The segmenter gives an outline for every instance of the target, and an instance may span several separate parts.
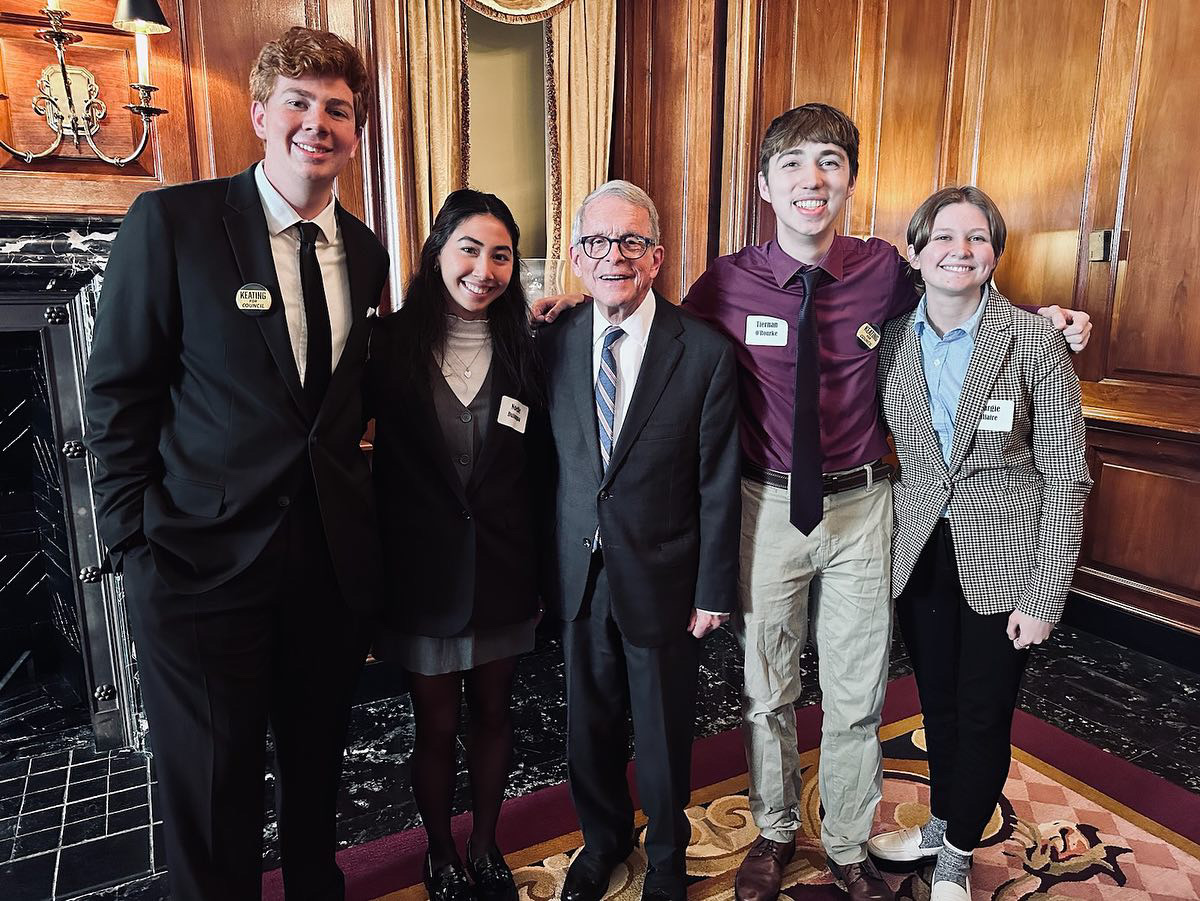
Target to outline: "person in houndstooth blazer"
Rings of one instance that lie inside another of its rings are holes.
[[[1014,307],[990,282],[1007,233],[996,204],[976,187],[936,191],[915,213],[908,229],[908,259],[927,289],[916,311],[888,322],[883,331],[878,368],[881,408],[896,445],[901,470],[894,484],[893,596],[920,690],[929,758],[932,820],[925,826],[874,836],[868,846],[876,858],[910,862],[936,857],[931,901],[968,901],[970,856],[994,810],[1009,768],[1011,718],[1030,645],[1043,641],[1061,616],[1081,544],[1084,503],[1090,487],[1079,382],[1061,334],[1044,318]]]

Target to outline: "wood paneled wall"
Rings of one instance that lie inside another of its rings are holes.
[[[757,198],[758,142],[773,116],[799,103],[824,100],[850,112],[862,131],[859,179],[842,229],[901,242],[911,212],[935,186],[976,182],[998,201],[1008,221],[1011,237],[996,277],[1002,289],[1020,303],[1059,303],[1088,311],[1096,324],[1092,344],[1076,361],[1083,384],[1094,478],[1078,590],[1200,633],[1200,566],[1190,544],[1200,531],[1200,340],[1200,175],[1193,158],[1196,98],[1200,95],[1200,15],[1170,0],[694,0],[620,0],[611,172],[646,187],[659,205],[667,256],[658,287],[677,301],[714,256],[768,238],[773,232],[771,210]],[[138,163],[119,171],[79,156],[30,167],[0,155],[0,212],[84,211],[122,213],[136,194],[152,186],[233,173],[261,156],[248,121],[247,69],[260,44],[293,23],[329,27],[357,43],[375,69],[387,73],[355,167],[338,184],[343,202],[381,233],[395,257],[413,252],[417,236],[403,233],[402,212],[411,189],[405,145],[403,5],[361,0],[291,0],[243,5],[236,16],[219,0],[163,0],[172,33],[151,39],[153,79],[166,109],[151,147]],[[88,35],[79,55],[100,75],[109,113],[99,140],[107,149],[127,150],[134,136],[123,86],[133,78],[133,38],[110,28],[114,0],[71,0],[72,26]],[[0,105],[0,134],[28,145],[47,128],[27,109],[32,77],[52,57],[33,36],[40,0],[8,0],[0,14],[0,87],[14,98]],[[1111,258],[1092,259],[1093,234],[1109,228],[1118,236]]]
[[[653,197],[660,213],[666,260],[655,285],[669,298],[677,302],[712,259],[714,248],[711,238],[717,207],[720,140],[719,78],[723,33],[722,4],[698,0],[664,3],[651,0],[631,0],[618,3],[613,135],[610,171],[613,178],[624,178],[644,188]]]
[[[149,145],[137,160],[120,169],[98,160],[85,142],[77,152],[68,139],[51,158],[27,164],[0,149],[0,213],[79,212],[122,215],[137,194],[148,188],[192,179],[195,171],[187,101],[190,89],[184,63],[185,51],[178,7],[164,2],[162,10],[173,31],[150,37],[150,77],[159,88],[152,101],[171,112],[157,118]],[[81,0],[67,4],[70,14],[63,28],[85,35],[85,41],[67,48],[67,64],[86,66],[98,80],[99,96],[108,109],[94,138],[99,147],[110,156],[128,155],[141,137],[141,121],[122,106],[139,98],[127,85],[138,80],[133,36],[111,27],[116,0]],[[34,33],[47,25],[41,0],[6,0],[0,15],[0,91],[9,95],[8,101],[0,101],[0,135],[19,150],[41,151],[54,137],[44,118],[34,114],[30,104],[37,91],[36,82],[45,68],[57,64],[53,46],[37,38]]]
[[[78,153],[68,144],[52,159],[26,164],[0,150],[0,212],[78,212],[123,214],[139,192],[164,185],[233,174],[261,158],[262,148],[249,123],[248,71],[262,44],[296,24],[333,29],[362,47],[371,65],[373,45],[366,0],[291,0],[243,5],[236,16],[221,0],[159,0],[172,32],[149,37],[151,79],[159,88],[153,102],[169,111],[156,119],[150,145],[138,160],[120,169],[96,160],[86,145]],[[121,106],[136,99],[126,85],[137,79],[133,36],[111,27],[116,0],[70,0],[65,28],[82,33],[86,40],[67,49],[68,62],[88,66],[96,77],[108,110],[96,141],[110,155],[128,154],[140,135],[140,121]],[[0,103],[0,135],[20,149],[41,149],[52,135],[45,122],[29,109],[38,74],[54,60],[53,48],[33,35],[46,21],[39,11],[45,0],[9,0],[0,14],[0,89],[11,97]],[[381,204],[374,187],[375,140],[369,123],[358,165],[350,167],[339,181],[339,197],[350,210],[372,222],[381,219]]]
[[[614,136],[614,171],[646,186],[660,205],[669,254],[687,259],[667,294],[675,299],[695,275],[697,248],[725,254],[773,235],[772,211],[757,196],[758,142],[773,116],[802,102],[825,101],[850,112],[862,134],[858,183],[842,227],[847,234],[878,235],[901,245],[910,214],[931,190],[948,183],[977,183],[997,200],[1009,224],[1009,244],[996,274],[1000,287],[1016,302],[1086,309],[1096,324],[1091,346],[1074,361],[1083,381],[1094,489],[1076,589],[1107,602],[1200,633],[1200,556],[1190,550],[1200,529],[1200,340],[1200,180],[1194,160],[1192,131],[1200,80],[1200,17],[1170,0],[846,0],[735,0],[714,4],[713,25],[724,23],[724,57],[704,79],[720,97],[711,121],[722,132],[719,147],[696,141],[693,121],[710,99],[653,73],[680,70],[704,16],[687,0],[656,3],[653,15],[631,0],[623,4],[622,51],[639,61],[618,97],[628,100]],[[706,214],[682,204],[681,166],[698,162],[719,176]],[[1092,234],[1106,228],[1125,235],[1112,259],[1091,260]]]

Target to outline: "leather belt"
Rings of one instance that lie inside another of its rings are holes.
[[[878,481],[890,480],[893,473],[891,465],[881,460],[877,460],[848,471],[823,474],[823,494],[829,495],[867,486]],[[748,462],[742,462],[742,475],[752,481],[771,487],[789,489],[790,473],[767,469]]]

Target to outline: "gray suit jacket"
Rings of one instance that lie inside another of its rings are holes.
[[[993,289],[979,325],[956,416],[950,463],[945,464],[932,423],[919,339],[913,327],[915,312],[891,321],[885,326],[879,357],[879,386],[883,415],[895,439],[901,472],[894,484],[893,595],[899,597],[947,502],[960,578],[968,605],[981,614],[1008,612],[1016,608],[1051,623],[1060,619],[1081,545],[1084,503],[1092,483],[1085,460],[1085,436],[1079,381],[1060,333],[1043,317],[1017,309]],[[1010,432],[978,429],[988,400],[1011,401],[1014,415]]]
[[[537,332],[549,381],[549,411],[555,449],[554,558],[548,581],[562,617],[570,621],[581,615],[597,526],[600,530],[614,616],[624,636],[638,647],[660,646],[684,631],[692,608],[731,613],[736,603],[740,517],[740,486],[734,351],[729,343],[712,329],[659,296],[641,370],[607,471],[601,469],[592,370],[592,302],[580,304]]]

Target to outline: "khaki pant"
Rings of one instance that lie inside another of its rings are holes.
[[[824,497],[824,519],[808,537],[789,524],[789,492],[743,479],[739,634],[745,654],[743,711],[752,814],[763,835],[775,841],[788,841],[800,827],[800,779],[794,708],[801,690],[799,661],[807,640],[810,616],[819,660],[819,683],[822,691],[823,723],[819,762],[819,790],[823,806],[822,841],[829,857],[841,866],[863,860],[882,784],[881,751],[877,735],[887,678],[891,630],[891,583],[892,491],[888,481]]]

